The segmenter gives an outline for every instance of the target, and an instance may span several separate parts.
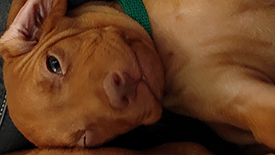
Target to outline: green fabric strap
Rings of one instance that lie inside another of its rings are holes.
[[[150,27],[149,18],[147,12],[143,3],[142,0],[116,0],[121,6],[125,13],[135,20],[140,23],[149,34],[151,37],[152,39],[151,25]]]

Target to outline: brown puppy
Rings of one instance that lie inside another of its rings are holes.
[[[128,131],[138,125],[154,123],[160,117],[161,109],[158,103],[161,99],[163,82],[161,65],[148,35],[142,27],[124,14],[118,4],[114,2],[82,6],[65,16],[65,5],[59,1],[29,0],[1,39],[1,54],[5,59],[4,77],[11,116],[22,133],[33,142],[39,146],[72,146],[76,145],[97,146],[124,132]],[[154,41],[164,67],[166,84],[165,89],[166,93],[163,106],[175,112],[197,118],[206,122],[223,137],[229,141],[240,144],[253,144],[259,142],[275,149],[274,135],[275,131],[274,82],[275,76],[273,67],[275,63],[274,55],[275,45],[275,0],[214,0],[210,1],[202,0],[143,0],[151,23]]]
[[[14,0],[9,15],[8,25],[9,29],[1,39],[1,53],[5,61],[5,78],[10,114],[19,130],[30,140],[40,148],[63,147],[72,147],[77,146],[88,147],[97,146],[141,124],[152,124],[158,120],[162,112],[162,108],[159,102],[162,98],[163,82],[163,69],[150,37],[135,21],[130,20],[126,15],[120,16],[121,13],[113,9],[102,12],[94,12],[98,7],[83,8],[70,13],[65,17],[66,5],[66,0],[31,0],[27,2],[23,0]],[[101,154],[105,155],[118,154],[147,155],[156,154],[211,154],[199,144],[187,143],[173,143],[142,151],[134,151],[116,148],[106,148],[86,150],[76,149],[55,149],[51,150],[43,149],[38,149],[14,154]],[[121,22],[113,27],[113,19]],[[108,16],[104,17],[106,13],[112,14],[112,19]]]
[[[92,10],[77,14],[73,14],[69,17],[65,16],[66,0],[29,0],[22,8],[7,31],[1,39],[1,53],[4,59],[5,84],[7,88],[7,99],[11,117],[22,133],[39,147],[86,145],[85,146],[97,146],[142,124],[152,124],[158,120],[163,110],[159,102],[162,98],[163,82],[163,73],[161,63],[150,38],[142,28],[133,21],[127,22],[128,16],[118,16],[119,12],[113,9],[107,10],[120,24],[112,27],[112,21],[108,16],[104,17],[105,12],[91,12]],[[88,21],[85,19],[93,19]]]
[[[227,140],[239,144],[253,144],[258,142],[267,145],[273,149],[275,149],[275,107],[274,101],[275,89],[274,85],[275,75],[274,69],[275,61],[274,57],[275,45],[275,0],[214,0],[210,1],[202,0],[175,0],[168,3],[163,0],[158,1],[148,0],[143,0],[148,11],[152,28],[154,40],[164,65],[165,69],[166,90],[167,94],[164,99],[164,107],[165,107],[175,112],[197,118],[206,122],[220,135]]]

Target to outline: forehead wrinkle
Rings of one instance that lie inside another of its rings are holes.
[[[86,64],[92,61],[93,60],[93,56],[95,52],[98,47],[102,42],[102,37],[101,33],[97,33],[99,34],[94,37],[89,37],[85,38],[85,39],[78,48],[77,51],[78,49],[77,53],[83,53],[80,61],[84,63],[85,64]]]

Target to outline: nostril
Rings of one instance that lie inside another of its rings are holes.
[[[122,78],[116,73],[114,73],[113,76],[114,81],[117,86],[121,85],[122,83]]]
[[[129,104],[129,100],[125,95],[122,99],[124,103]]]
[[[111,105],[117,108],[123,108],[130,104],[130,103],[135,101],[136,97],[136,89],[140,79],[138,80],[136,80],[130,77],[128,74],[120,72],[112,72],[107,74],[104,80],[103,85],[105,92],[109,100]]]

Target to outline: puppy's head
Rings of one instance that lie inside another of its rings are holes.
[[[163,72],[160,60],[148,35],[137,23],[115,10],[95,11],[73,13],[69,16],[65,16],[66,0],[28,0],[0,40],[1,55],[4,60],[4,80],[7,91],[7,100],[9,110],[12,120],[25,137],[39,147],[68,147],[81,146],[90,147],[97,146],[140,125],[155,123],[160,117],[162,109],[159,103],[161,99],[164,82]]]

